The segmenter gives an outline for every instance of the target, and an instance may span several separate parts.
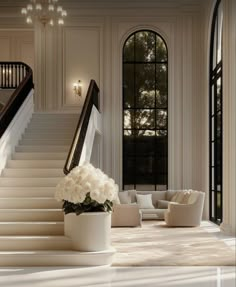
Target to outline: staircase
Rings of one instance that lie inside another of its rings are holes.
[[[14,153],[4,169],[0,178],[0,266],[28,266],[73,265],[78,264],[78,252],[71,250],[71,243],[70,239],[64,236],[64,216],[61,207],[61,203],[54,199],[55,186],[63,175],[63,169],[78,119],[78,114],[52,113],[35,113],[33,116]]]

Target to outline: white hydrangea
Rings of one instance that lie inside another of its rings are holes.
[[[118,187],[115,183],[113,179],[110,178],[99,169],[88,163],[81,166],[76,167],[66,176],[59,182],[56,188],[55,197],[58,201],[67,201],[71,202],[75,204],[79,203],[83,203],[87,195],[93,200],[100,204],[105,204],[106,200],[110,201],[114,200],[117,196],[118,191]]]

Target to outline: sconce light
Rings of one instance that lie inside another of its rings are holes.
[[[82,84],[80,80],[78,80],[78,83],[74,83],[73,86],[74,94],[77,96],[81,97],[82,95]]]

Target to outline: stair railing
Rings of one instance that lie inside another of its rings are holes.
[[[75,133],[73,139],[69,152],[64,168],[64,173],[67,174],[75,167],[78,166],[80,161],[87,130],[88,128],[89,122],[93,107],[95,106],[99,112],[99,89],[95,81],[91,80],[85,100],[82,110]]]
[[[0,138],[7,128],[28,95],[32,88],[34,87],[33,82],[33,75],[32,70],[27,64],[20,62],[0,62],[0,89],[14,89],[13,93],[9,98],[6,104],[2,105],[0,112]]]

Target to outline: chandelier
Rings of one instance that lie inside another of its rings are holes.
[[[54,24],[63,25],[64,23],[64,17],[68,16],[67,15],[67,11],[62,8],[62,6],[58,5],[58,0],[30,0],[30,2],[26,7],[21,9],[21,13],[26,17],[26,22],[27,24],[31,24],[38,20],[45,26],[48,22],[52,27]]]

